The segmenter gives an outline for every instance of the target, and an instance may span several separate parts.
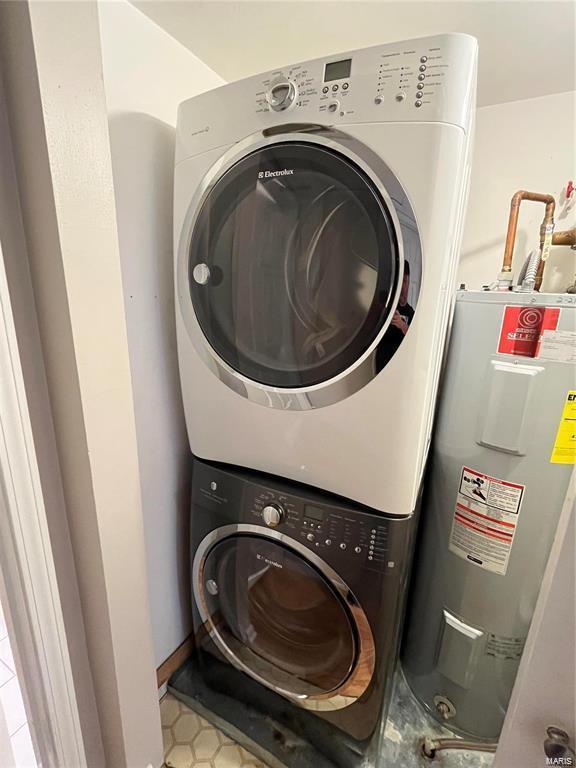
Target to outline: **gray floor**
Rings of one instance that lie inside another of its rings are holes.
[[[492,764],[494,755],[490,753],[453,750],[439,752],[435,760],[429,760],[421,755],[420,744],[425,736],[436,738],[456,738],[452,732],[442,727],[431,718],[419,704],[413,695],[404,679],[402,672],[398,671],[395,684],[395,688],[385,728],[380,764],[376,768],[437,768],[489,768]]]
[[[197,675],[194,663],[190,658],[169,682],[169,691],[194,711],[207,728],[214,727],[221,736],[231,740],[223,746],[232,745],[243,748],[256,757],[251,758],[274,768],[282,768],[287,764],[304,768],[333,768],[332,761],[309,745],[307,741],[281,726],[272,716],[262,717],[262,712],[272,711],[263,706],[257,707],[239,706],[236,697],[224,694],[225,690],[234,691],[239,673],[226,665],[222,666],[226,679],[220,680],[222,693],[204,684],[202,675]],[[493,761],[493,754],[484,752],[453,750],[439,752],[433,761],[425,758],[420,750],[424,737],[457,739],[452,732],[444,728],[430,717],[414,698],[399,668],[397,673],[388,718],[385,723],[379,759],[357,759],[349,753],[341,754],[341,763],[359,768],[463,768],[489,768]],[[179,754],[187,749],[177,733],[175,745],[170,745],[167,765],[181,768],[177,758],[183,758],[182,768],[199,767],[194,741],[189,754]],[[285,732],[287,739],[280,744],[276,738],[279,731]],[[227,765],[215,765],[201,768],[233,768]],[[272,695],[258,687],[261,696]],[[243,685],[255,685],[249,681],[242,680]],[[225,757],[218,752],[219,761]],[[227,748],[226,753],[235,751]]]

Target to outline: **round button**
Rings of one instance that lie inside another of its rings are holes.
[[[422,106],[422,101],[418,100],[415,102],[415,106],[418,108]]]
[[[421,91],[418,91],[416,94],[416,98],[418,99],[422,98],[423,94]]]
[[[354,553],[361,553],[361,547],[357,546],[354,551],[356,552]]]
[[[349,87],[349,83],[345,83],[342,85],[342,89],[344,90],[347,90]]]
[[[423,74],[419,74],[418,76],[418,80],[421,81],[423,81],[425,79],[425,75]]]
[[[308,533],[306,537],[308,541],[314,541],[315,537],[313,533]]]
[[[406,96],[407,95],[403,92],[400,92],[396,94],[395,98],[397,102],[401,102],[405,100]]]
[[[341,550],[346,550],[347,546],[345,542],[341,542],[340,545],[339,544]]]
[[[328,86],[324,86],[322,89],[322,93],[326,94],[329,90]]]
[[[206,263],[200,263],[194,266],[193,273],[193,277],[196,283],[200,285],[206,285],[210,278],[210,269]]]
[[[328,539],[325,540],[325,544],[328,546],[330,546],[332,544],[332,540],[328,538]]]
[[[427,62],[428,58],[428,57],[424,55],[420,58],[420,62],[425,63]]]
[[[339,84],[334,84],[332,87],[332,91],[334,92],[338,91],[339,86],[337,85]]]
[[[328,111],[332,113],[336,112],[339,108],[339,102],[337,101],[332,101],[328,106]]]
[[[217,595],[219,590],[216,581],[209,579],[206,583],[206,589],[209,594],[213,596]]]
[[[425,72],[426,70],[426,66],[422,64],[421,66],[420,64],[419,71],[421,72]]]
[[[265,524],[269,527],[275,527],[279,525],[283,518],[284,514],[284,510],[280,505],[274,504],[267,504],[262,511],[262,518]]]
[[[383,103],[384,101],[384,96],[380,94],[378,94],[375,98],[374,100],[375,104],[379,105]]]

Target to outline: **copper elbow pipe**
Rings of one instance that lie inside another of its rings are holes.
[[[524,200],[540,202],[545,204],[545,214],[540,231],[540,246],[542,247],[544,240],[544,234],[546,226],[554,223],[555,199],[550,195],[520,190],[513,195],[510,206],[510,213],[504,254],[502,266],[502,272],[511,272],[513,254],[516,236],[520,204]],[[541,282],[544,263],[541,263],[536,284],[536,289],[538,289]]]

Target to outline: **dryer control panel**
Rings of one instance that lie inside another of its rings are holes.
[[[195,461],[193,503],[214,511],[214,528],[231,524],[249,524],[266,529],[273,529],[315,552],[325,561],[335,566],[346,562],[353,565],[354,569],[361,568],[382,573],[394,573],[402,554],[395,542],[394,528],[403,526],[405,518],[390,518],[328,494],[287,481],[238,469],[230,469]]]
[[[289,123],[330,126],[385,122],[441,122],[459,126],[467,131],[475,96],[477,42],[468,35],[455,33],[371,47],[280,68],[221,87],[184,102],[179,108],[177,161],[225,144],[233,143],[256,132]]]

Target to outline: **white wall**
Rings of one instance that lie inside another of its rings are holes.
[[[226,79],[231,81],[289,64],[383,43],[452,32],[464,32],[477,37],[480,51],[478,101],[482,106],[572,90],[575,86],[574,28],[576,21],[576,6],[571,0],[551,4],[549,0],[432,0],[307,0],[303,2],[296,0],[235,0],[168,2],[164,0],[131,0],[134,4]]]
[[[558,204],[562,189],[568,180],[576,178],[576,140],[575,107],[576,91],[484,107],[478,110],[470,195],[458,279],[472,289],[494,281],[500,269],[507,228],[510,199],[517,190],[522,189],[553,194],[557,200],[556,229],[567,229],[576,225],[576,205],[568,215],[563,215],[562,206]],[[544,205],[525,201],[521,206],[513,267],[516,274],[529,251],[538,246],[540,225],[544,214]],[[554,247],[544,274],[543,291],[564,291],[576,272],[576,253],[565,247]]]
[[[173,294],[172,203],[174,131],[178,103],[224,81],[183,46],[125,1],[99,2],[101,38],[122,269],[139,458],[150,599],[156,662],[159,666],[186,637],[190,630],[190,597],[188,555],[189,476],[190,466],[177,366]]]
[[[97,11],[95,2],[0,2],[0,51],[25,235],[58,453],[104,751],[104,763],[91,761],[90,767],[138,768],[162,763],[162,743],[149,608],[137,445],[113,183]]]

